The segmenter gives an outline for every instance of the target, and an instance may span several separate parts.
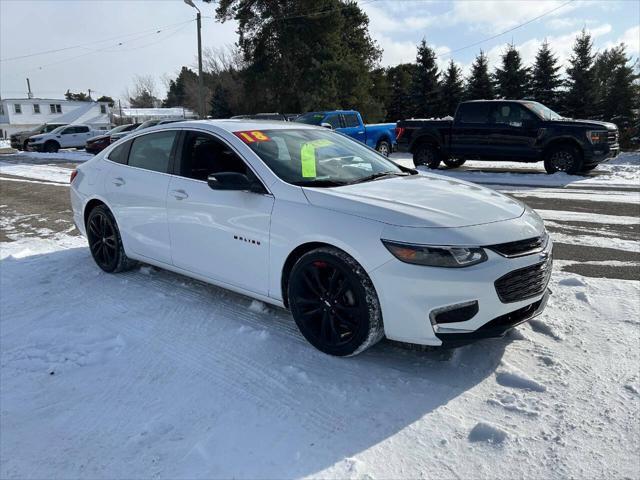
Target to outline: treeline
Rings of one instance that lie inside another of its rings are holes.
[[[416,61],[387,68],[378,67],[382,51],[368,33],[368,16],[355,3],[338,0],[252,0],[219,0],[215,16],[221,21],[233,19],[238,22],[239,43],[235,49],[206,52],[204,78],[208,116],[222,118],[244,113],[265,112],[295,113],[323,109],[352,108],[360,110],[369,122],[417,117],[440,117],[452,115],[460,100],[507,98],[537,100],[567,117],[601,119],[616,122],[622,129],[637,119],[640,100],[638,62],[633,63],[623,44],[595,53],[591,35],[585,30],[577,37],[565,71],[547,41],[541,45],[532,65],[525,65],[515,45],[507,45],[497,66],[491,66],[485,53],[481,51],[473,63],[467,78],[452,59],[441,72],[435,51],[423,40],[418,46]],[[197,111],[197,74],[184,66],[178,76],[169,81],[164,106],[184,106]],[[131,103],[135,103],[140,97],[132,96]]]

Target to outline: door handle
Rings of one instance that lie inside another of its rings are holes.
[[[117,177],[112,180],[112,182],[113,184],[118,187],[122,186],[126,183],[124,179],[121,177]]]
[[[183,200],[189,197],[189,196],[184,190],[180,189],[181,190],[172,190],[171,193],[177,201],[178,200]]]
[[[365,132],[363,131],[359,131],[356,133],[360,134],[364,134]]]

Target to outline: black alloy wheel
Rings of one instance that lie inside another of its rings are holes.
[[[295,320],[301,332],[309,342],[324,353],[340,356],[352,355],[361,352],[381,339],[383,335],[382,322],[378,300],[370,280],[360,265],[342,251],[330,248],[322,248],[303,255],[294,266],[291,274],[289,286],[289,304]]]
[[[431,169],[437,169],[440,164],[440,154],[438,150],[432,145],[428,144],[423,144],[418,146],[413,156],[414,164],[416,166],[424,165]]]
[[[553,149],[548,154],[544,162],[545,170],[550,174],[558,172],[563,172],[569,174],[575,174],[581,171],[583,161],[580,152],[575,147],[568,145],[564,145]]]
[[[466,161],[467,160],[463,159],[449,158],[450,159],[445,159],[443,162],[447,167],[451,169],[458,168],[463,165]]]
[[[89,215],[86,226],[87,237],[91,253],[94,260],[99,267],[106,272],[111,273],[116,273],[131,268],[135,262],[131,261],[126,255],[123,248],[119,231],[112,213],[103,205],[99,205],[92,210]]]

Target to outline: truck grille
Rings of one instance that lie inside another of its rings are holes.
[[[487,246],[487,248],[492,250],[506,257],[517,257],[539,252],[543,250],[546,246],[548,238],[548,234],[545,233],[544,235],[523,240]]]
[[[615,130],[609,130],[608,133],[608,144],[611,145],[617,145],[618,143],[619,138],[619,133],[617,129]]]
[[[534,265],[516,270],[509,273],[498,279],[494,283],[498,296],[503,303],[510,303],[524,300],[541,294],[545,291],[551,275],[552,269],[552,258],[550,257],[546,260]]]

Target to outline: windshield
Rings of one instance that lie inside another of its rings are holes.
[[[337,133],[327,130],[317,129],[279,129],[259,131],[235,132],[235,135],[247,144],[267,165],[278,177],[291,184],[305,186],[329,187],[361,182],[394,175],[407,175],[396,165],[381,155],[356,141]]]
[[[524,104],[530,109],[535,112],[538,116],[545,120],[559,120],[563,118],[563,117],[554,111],[543,105],[537,102],[525,102]]]
[[[313,112],[303,114],[299,116],[294,120],[295,122],[319,126],[322,122],[326,115],[323,113]]]
[[[65,124],[64,126],[60,126],[50,131],[50,133],[54,133],[56,134],[61,132],[66,126]]]

